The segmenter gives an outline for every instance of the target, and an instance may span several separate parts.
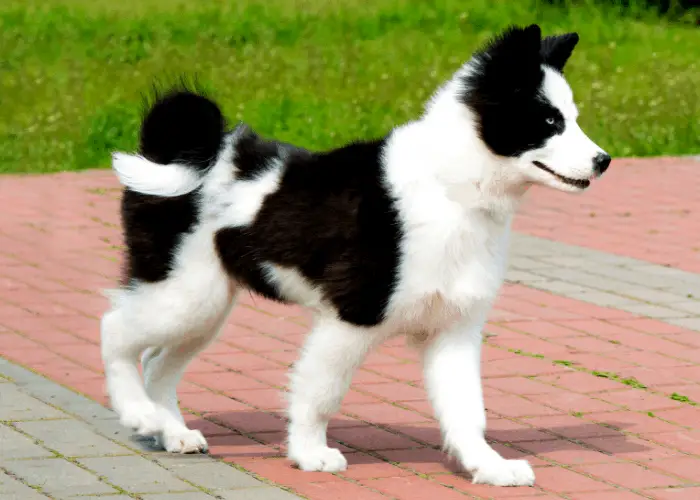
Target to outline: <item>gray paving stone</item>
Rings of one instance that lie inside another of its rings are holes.
[[[696,331],[700,331],[700,318],[696,317],[690,317],[688,318],[671,318],[664,321],[667,323],[684,328]]]
[[[554,294],[568,296],[576,293],[580,294],[592,291],[591,288],[575,284],[557,280],[548,279],[544,281],[530,283],[531,287],[550,292]]]
[[[82,458],[77,461],[97,474],[106,478],[110,483],[114,484],[127,491],[134,493],[157,493],[173,491],[189,491],[195,488],[176,477],[173,473],[159,466],[152,461],[140,456],[121,456],[117,457]]]
[[[544,281],[548,279],[548,278],[535,274],[531,272],[514,269],[512,269],[507,272],[506,279],[509,281],[514,282],[518,282],[527,283]]]
[[[588,291],[580,293],[575,293],[567,294],[568,297],[594,304],[607,307],[616,307],[622,305],[639,305],[640,302],[620,295],[602,291]]]
[[[660,319],[682,318],[686,318],[690,316],[688,313],[667,308],[668,307],[658,306],[653,304],[641,303],[643,304],[629,305],[618,305],[617,308],[628,312],[651,318]]]
[[[115,489],[101,481],[97,476],[79,467],[75,464],[60,458],[52,458],[50,459],[37,459],[6,462],[3,467],[29,485],[41,488],[41,490],[53,496],[60,496],[90,494],[117,493]]]
[[[216,494],[225,500],[298,500],[301,498],[284,490],[272,487],[263,487],[258,488],[228,491],[217,491]]]
[[[607,277],[609,279],[613,279],[630,283],[639,284],[645,283],[647,275],[636,270],[624,266],[600,263],[599,264],[587,270],[588,272]],[[657,275],[655,278],[664,278]]]
[[[29,435],[42,441],[45,446],[67,456],[72,457],[100,455],[133,454],[132,450],[118,445],[94,432],[88,424],[75,420],[54,420],[48,421],[17,422],[16,427]]]
[[[548,268],[552,265],[539,260],[535,258],[529,257],[521,254],[515,255],[511,254],[511,256],[509,259],[509,268],[524,270],[528,270],[530,271],[542,268]]]
[[[153,440],[149,438],[141,438],[135,435],[131,430],[124,427],[120,424],[116,417],[111,419],[97,419],[89,421],[91,426],[95,431],[113,441],[115,441],[119,444],[139,451],[146,452],[154,451],[153,444]]]
[[[527,276],[532,274],[549,278],[541,281],[534,280],[527,282],[528,286],[552,293],[634,313],[700,332],[700,274],[651,263],[625,256],[616,255],[527,235],[515,233],[512,239],[510,258],[510,269],[517,272],[514,276]],[[698,299],[697,310],[691,301]]]
[[[203,492],[176,492],[174,493],[146,494],[139,496],[144,500],[212,500],[214,497]],[[111,500],[111,496],[109,499],[102,499],[105,500]]]
[[[575,256],[570,255],[568,256],[554,256],[542,257],[540,260],[550,265],[551,268],[577,268],[586,267],[589,265],[586,260],[577,255]]]
[[[578,255],[588,263],[595,263],[596,265],[605,264],[626,267],[634,267],[641,264],[648,264],[645,262],[639,261],[635,259],[624,256],[595,251],[591,249],[581,248]]]
[[[71,500],[132,500],[134,498],[126,495],[99,495],[95,496],[91,495],[86,495],[88,496],[71,497]],[[210,499],[212,497],[207,497]]]
[[[666,305],[672,309],[683,311],[689,313],[693,316],[700,316],[700,302],[696,301],[690,301],[686,302],[670,303]]]
[[[2,452],[0,455],[0,465],[8,461],[17,459],[51,457],[55,455],[37,444],[31,439],[14,429],[6,425],[0,425],[0,449]]]
[[[617,280],[607,280],[600,289],[604,291],[615,294],[624,295],[628,293],[639,289],[639,286],[640,285]]]
[[[675,292],[687,299],[691,299],[700,300],[700,286],[687,284],[683,283],[679,283],[671,287],[668,287],[667,290]]]
[[[31,378],[40,377],[32,372],[3,358],[0,358],[0,374],[4,377],[8,378],[16,384],[20,384],[25,378]]]
[[[568,283],[572,290],[579,292],[586,291],[587,289],[607,291],[611,290],[609,286],[611,280],[603,276],[597,275],[593,273],[571,269],[555,269],[537,270],[536,273],[547,277],[555,281]],[[568,293],[569,289],[564,288],[562,293]],[[539,283],[534,284],[539,286]]]
[[[161,451],[153,452],[152,439],[139,439],[120,425],[114,413],[84,397],[0,357],[0,410],[5,418],[14,422],[6,424],[0,423],[0,463],[10,474],[0,471],[0,500],[34,500],[50,498],[57,500],[124,500],[132,497],[120,493],[112,484],[141,498],[152,499],[195,500],[215,497],[202,490],[216,491],[219,498],[234,498],[238,500],[290,500],[300,498],[268,485],[208,455],[172,455]],[[47,447],[56,450],[62,456],[55,456]],[[127,454],[118,456],[104,456],[117,453]],[[201,484],[202,491],[191,484]],[[58,410],[49,405],[54,405],[67,413]],[[69,460],[68,456],[80,457]]]
[[[5,500],[46,500],[48,497],[42,494],[11,476],[1,471],[0,472],[0,499]]]
[[[553,266],[549,268],[536,270],[536,274],[560,281],[578,283],[578,280],[583,278],[590,277],[590,273],[585,273],[578,269],[561,267],[557,266]]]
[[[678,280],[661,275],[656,275],[648,273],[642,273],[636,270],[612,266],[604,267],[600,266],[590,271],[603,276],[612,281],[621,281],[626,283],[635,284],[642,287],[662,289],[668,287],[678,284]]]
[[[174,465],[169,469],[179,477],[194,484],[205,487],[212,490],[219,489],[226,489],[260,487],[264,484],[250,475],[234,468],[226,463],[215,461],[195,463],[187,463],[186,461],[180,464]]]
[[[648,288],[640,287],[638,288],[629,290],[624,294],[626,295],[645,302],[657,304],[666,304],[688,300],[681,294],[675,293],[663,290],[650,289]]]
[[[173,470],[181,466],[203,464],[215,462],[219,461],[208,454],[176,454],[164,452],[156,454],[152,455],[156,462],[168,469]]]
[[[0,384],[0,420],[6,421],[23,420],[37,420],[46,419],[67,418],[67,415],[51,407],[20,391],[16,385],[12,384]]]
[[[42,401],[52,405],[57,406],[70,413],[78,416],[84,419],[90,419],[103,418],[107,419],[117,417],[115,412],[100,405],[86,397],[69,390],[52,382],[42,378],[42,379],[23,384],[17,384],[22,387],[34,397]]]

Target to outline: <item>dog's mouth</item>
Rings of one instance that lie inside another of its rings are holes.
[[[586,179],[574,179],[563,176],[554,171],[542,163],[538,161],[533,161],[532,163],[539,168],[550,174],[556,178],[563,183],[580,189],[587,189],[590,185],[590,180]]]

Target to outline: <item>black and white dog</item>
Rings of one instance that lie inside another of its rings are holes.
[[[186,453],[207,450],[206,442],[200,431],[187,429],[177,405],[176,386],[188,362],[216,337],[240,290],[251,290],[271,299],[298,303],[315,311],[315,323],[292,374],[289,413],[289,458],[305,471],[341,471],[348,465],[340,451],[326,446],[327,420],[339,407],[354,372],[371,349],[392,336],[405,335],[420,350],[425,369],[425,384],[444,433],[445,444],[477,482],[498,485],[531,485],[535,477],[527,461],[503,459],[485,440],[485,415],[480,378],[482,326],[503,281],[511,219],[528,186],[539,184],[570,192],[582,191],[609,166],[610,157],[577,126],[577,109],[562,70],[579,39],[575,33],[542,38],[539,26],[508,29],[473,56],[433,97],[420,118],[393,130],[384,138],[318,153],[262,138],[243,124],[228,131],[219,108],[206,97],[183,89],[159,96],[143,121],[139,155],[115,153],[112,166],[125,187],[122,210],[127,250],[127,277],[122,289],[111,292],[112,308],[102,318],[102,350],[109,394],[122,423],[143,435],[156,436],[167,451]],[[137,372],[140,355],[143,362],[145,385]]]

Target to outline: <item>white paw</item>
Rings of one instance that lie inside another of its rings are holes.
[[[291,453],[290,451],[289,458],[296,463],[301,470],[306,471],[312,471],[335,472],[343,471],[347,469],[347,461],[338,449],[326,447],[318,447],[316,448],[306,449],[301,452]]]
[[[120,423],[125,427],[134,429],[136,433],[142,436],[154,436],[160,433],[163,427],[162,419],[156,406],[150,402],[141,404],[132,404],[124,407],[120,414]]]
[[[532,486],[535,481],[535,476],[531,467],[527,461],[523,460],[511,460],[502,459],[482,465],[473,472],[473,483],[478,484],[487,484],[497,486]]]
[[[187,454],[192,453],[205,453],[208,449],[208,444],[202,433],[198,430],[192,430],[184,428],[173,432],[164,432],[160,435],[156,437],[156,443],[168,452],[173,453]]]

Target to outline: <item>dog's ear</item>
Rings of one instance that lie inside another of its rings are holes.
[[[542,40],[540,53],[544,63],[562,73],[565,65],[572,53],[579,40],[578,33],[568,33],[563,35],[549,36]]]
[[[539,54],[541,46],[541,31],[538,25],[534,24],[524,28],[515,26],[511,26],[495,37],[488,42],[481,52],[487,62],[494,62],[506,65],[520,60],[524,57],[529,60],[533,60]]]
[[[507,29],[487,43],[485,47],[477,53],[476,58],[478,62],[476,79],[483,95],[496,94],[501,98],[528,89],[535,89],[541,80],[541,31],[538,25],[534,24],[524,28],[512,26]]]

